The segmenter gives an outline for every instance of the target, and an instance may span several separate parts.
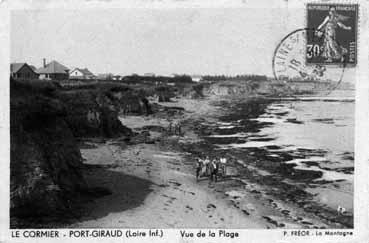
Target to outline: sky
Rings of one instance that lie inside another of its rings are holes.
[[[272,76],[272,60],[275,49],[284,36],[296,29],[304,27],[306,13],[304,8],[292,9],[284,6],[271,8],[170,8],[166,9],[144,8],[122,9],[47,10],[16,10],[11,13],[11,62],[27,62],[39,68],[42,64],[42,59],[46,58],[47,62],[55,60],[70,68],[76,67],[87,68],[94,73],[110,73],[126,75],[133,74],[154,73],[158,75],[179,74],[219,75],[256,74]]]
[[[240,8],[215,8],[199,9],[183,8],[181,9],[130,9],[74,10],[18,10],[13,12],[11,18],[11,61],[31,63],[37,67],[41,66],[43,57],[48,61],[56,60],[69,67],[86,67],[96,73],[112,72],[121,74],[144,73],[169,74],[173,73],[202,74],[224,74],[229,75],[250,73],[272,75],[272,58],[274,50],[281,39],[291,31],[301,26],[296,19],[302,21],[304,14],[281,8],[262,9]],[[291,17],[291,12],[297,15]]]

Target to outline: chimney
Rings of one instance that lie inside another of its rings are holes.
[[[46,58],[43,58],[43,66],[45,69],[46,65]]]

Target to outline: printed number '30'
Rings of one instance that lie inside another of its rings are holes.
[[[319,57],[320,55],[320,46],[317,44],[308,44],[307,47],[307,58],[310,59],[314,57]]]

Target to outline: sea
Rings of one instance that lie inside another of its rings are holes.
[[[255,153],[255,151],[262,151],[266,158],[286,164],[294,165],[296,171],[317,172],[312,179],[306,182],[305,190],[313,195],[315,200],[321,204],[333,209],[343,207],[349,212],[353,212],[354,154],[354,136],[355,94],[354,90],[336,90],[327,95],[304,96],[273,99],[265,102],[262,110],[250,111],[247,107],[251,105],[246,101],[230,107],[231,112],[217,122],[215,132],[208,136],[217,149],[227,151],[240,151],[246,153]],[[289,183],[301,183],[301,181],[288,178]],[[243,117],[241,112],[249,113]]]

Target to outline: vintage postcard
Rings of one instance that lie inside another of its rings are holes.
[[[0,11],[5,20],[0,26],[4,57],[0,60],[3,98],[1,110],[2,152],[2,199],[0,242],[68,242],[86,240],[97,242],[366,242],[369,238],[367,231],[369,211],[368,174],[369,118],[368,1],[297,1],[292,0],[256,1],[113,1],[53,1],[2,3]]]

